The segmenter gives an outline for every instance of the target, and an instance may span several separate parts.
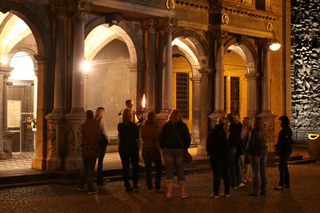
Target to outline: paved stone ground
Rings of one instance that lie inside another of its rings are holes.
[[[88,195],[84,192],[78,192],[75,185],[55,185],[57,184],[4,189],[0,190],[0,213],[31,212],[33,213],[44,212],[70,213],[75,212],[113,212],[111,213],[124,212],[137,213],[144,212],[149,213],[175,212],[182,213],[186,212],[190,213],[197,212],[272,212],[302,212],[315,213],[320,212],[319,194],[320,174],[320,162],[309,165],[294,165],[289,167],[292,183],[291,188],[283,191],[274,191],[272,188],[278,184],[279,173],[277,167],[271,167],[267,168],[268,174],[268,196],[253,197],[247,196],[251,188],[251,183],[240,189],[232,189],[230,198],[219,197],[218,199],[213,199],[208,197],[212,190],[212,173],[206,172],[186,176],[187,182],[187,186],[186,190],[189,195],[186,199],[179,198],[179,192],[177,180],[174,185],[173,199],[167,199],[165,193],[159,194],[149,194],[147,193],[144,179],[139,182],[141,188],[141,192],[130,193],[126,193],[122,181],[111,182],[104,186],[99,188],[99,194],[95,195]],[[162,185],[165,186],[165,178],[163,178]]]

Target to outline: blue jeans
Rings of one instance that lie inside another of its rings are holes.
[[[83,167],[81,171],[79,184],[79,188],[84,188],[85,177],[86,178],[87,176],[87,183],[88,181],[87,187],[88,191],[95,191],[93,185],[94,174],[94,170],[96,162],[96,158],[88,158],[84,157],[84,148],[82,148],[82,149]]]
[[[264,193],[268,192],[267,191],[267,176],[266,169],[267,155],[264,155],[260,156],[250,156],[251,163],[252,167],[253,175],[253,194],[259,195],[259,192]],[[260,190],[261,188],[261,192]]]
[[[163,156],[165,161],[166,167],[166,181],[169,182],[173,182],[174,178],[174,173],[176,167],[177,176],[180,184],[185,184],[184,166],[183,156],[184,150],[182,149],[165,149],[167,148],[163,149]]]
[[[152,163],[154,163],[156,168],[156,174],[155,187],[156,189],[160,189],[161,187],[161,182],[162,164],[161,155],[159,149],[157,148],[143,148],[142,155],[143,158],[145,163],[146,174],[146,178],[148,190],[152,190],[152,179],[151,175],[152,169]]]

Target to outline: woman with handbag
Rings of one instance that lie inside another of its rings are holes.
[[[278,190],[282,190],[285,188],[290,188],[290,178],[289,174],[288,165],[287,163],[290,156],[292,152],[292,132],[290,127],[289,126],[289,118],[286,116],[281,116],[279,119],[279,123],[282,129],[279,133],[278,138],[277,144],[274,146],[274,150],[278,152],[279,158],[279,167],[280,177],[279,186],[278,186],[273,189]]]
[[[185,192],[185,183],[186,181],[184,173],[184,153],[186,152],[190,145],[191,140],[189,131],[187,125],[183,123],[181,113],[177,110],[173,110],[169,116],[168,122],[164,124],[161,130],[159,141],[160,141],[160,146],[163,150],[163,156],[165,161],[166,167],[166,182],[168,191],[167,192],[167,198],[172,198],[172,189],[174,177],[174,170],[176,169],[179,184],[180,188],[181,198],[186,198],[187,196]]]
[[[106,151],[107,146],[109,141],[107,133],[107,129],[105,121],[103,117],[104,117],[105,113],[105,109],[102,107],[98,107],[96,110],[95,115],[96,116],[94,116],[98,123],[100,128],[103,133],[103,138],[99,143],[100,151],[101,149],[100,155],[98,159],[97,174],[97,185],[101,185],[105,184],[103,181],[103,176],[102,172],[103,166],[103,161]]]
[[[139,159],[138,146],[139,133],[138,128],[136,124],[132,122],[132,111],[129,109],[125,109],[122,114],[122,122],[118,124],[119,142],[119,154],[121,159],[124,184],[127,192],[135,191],[139,190],[138,185],[138,163]],[[132,167],[133,188],[132,189],[129,180],[129,176],[130,162]]]

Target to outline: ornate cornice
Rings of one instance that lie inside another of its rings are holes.
[[[200,0],[201,1],[197,0],[175,0],[176,6],[176,7],[179,6],[183,6],[190,9],[195,9],[208,10],[209,8],[209,6],[208,1]]]

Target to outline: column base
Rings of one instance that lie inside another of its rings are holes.
[[[6,155],[1,149],[0,154],[0,160],[6,160]]]
[[[267,133],[267,137],[268,151],[271,152],[273,151],[273,147],[276,143],[275,138],[275,130],[274,128],[275,124],[275,120],[274,120],[277,116],[273,114],[272,114],[270,110],[265,110],[258,114],[258,116],[262,118],[264,123],[265,123]]]
[[[64,169],[67,171],[80,171],[82,168],[82,164],[83,162],[82,157],[77,157],[71,158],[73,157],[69,157],[65,160],[64,165]]]
[[[44,157],[40,156],[37,156],[37,154],[33,160],[32,158],[32,169],[39,170],[45,170],[46,168],[46,160],[42,158]]]
[[[206,147],[202,145],[199,145],[197,149],[197,155],[206,156],[207,156],[207,154]]]

